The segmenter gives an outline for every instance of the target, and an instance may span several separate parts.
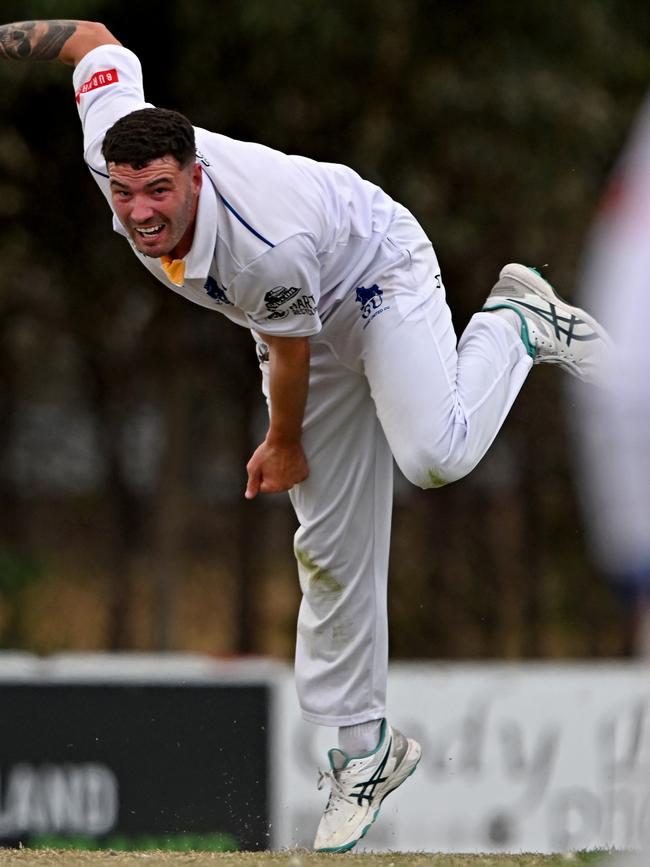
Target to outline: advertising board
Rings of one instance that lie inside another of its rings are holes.
[[[632,848],[650,844],[650,672],[630,663],[595,664],[393,664],[389,681],[389,717],[394,726],[421,742],[424,754],[416,773],[384,802],[380,818],[357,849],[413,851],[477,852],[560,851],[602,847]],[[327,750],[336,744],[336,731],[317,727],[301,721],[291,685],[284,693],[284,744],[277,751],[281,759],[279,809],[274,819],[277,845],[310,846],[328,793],[316,790],[317,766],[325,768]]]
[[[129,842],[165,847],[175,838],[181,849],[191,839],[203,847],[222,849],[266,849],[269,845],[268,757],[270,688],[267,682],[221,682],[217,679],[179,682],[137,682],[127,676],[123,682],[2,681],[0,672],[0,845],[35,842],[84,843],[110,848],[129,846]]]

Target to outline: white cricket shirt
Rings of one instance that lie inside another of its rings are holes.
[[[265,333],[292,336],[308,336],[318,332],[327,314],[340,299],[357,287],[364,272],[382,256],[381,247],[396,206],[389,196],[345,166],[318,162],[196,128],[197,158],[204,170],[193,245],[185,258],[184,284],[178,287],[168,279],[159,260],[139,253],[114,213],[113,228],[128,239],[137,258],[167,287],[198,304],[220,312],[241,325]],[[122,116],[150,105],[145,102],[139,58],[123,46],[105,45],[90,51],[76,67],[73,80],[84,136],[85,159],[104,195],[111,204],[106,164],[100,151],[105,132]]]

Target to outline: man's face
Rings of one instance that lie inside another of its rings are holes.
[[[172,155],[151,160],[144,168],[136,169],[127,164],[109,162],[108,167],[113,207],[118,217],[130,236],[138,251],[147,256],[157,258],[166,255],[182,259],[191,247],[202,175],[200,165],[194,162],[183,168]]]

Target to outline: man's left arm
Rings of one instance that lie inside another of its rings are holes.
[[[247,465],[248,479],[245,497],[252,500],[258,493],[275,493],[289,490],[308,476],[309,470],[301,442],[303,420],[308,391],[310,351],[308,337],[295,337],[260,334],[269,349],[269,390],[271,413],[269,428],[264,441],[256,450]]]

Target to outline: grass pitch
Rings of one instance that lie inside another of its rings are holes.
[[[278,852],[231,852],[227,853],[201,852],[183,853],[164,851],[133,852],[60,850],[0,849],[0,865],[16,865],[20,867],[94,867],[154,867],[158,865],[189,865],[193,867],[580,867],[584,865],[607,865],[608,859],[604,853],[590,852],[562,855],[540,855],[536,854],[504,855],[400,853],[320,854],[297,850]]]

